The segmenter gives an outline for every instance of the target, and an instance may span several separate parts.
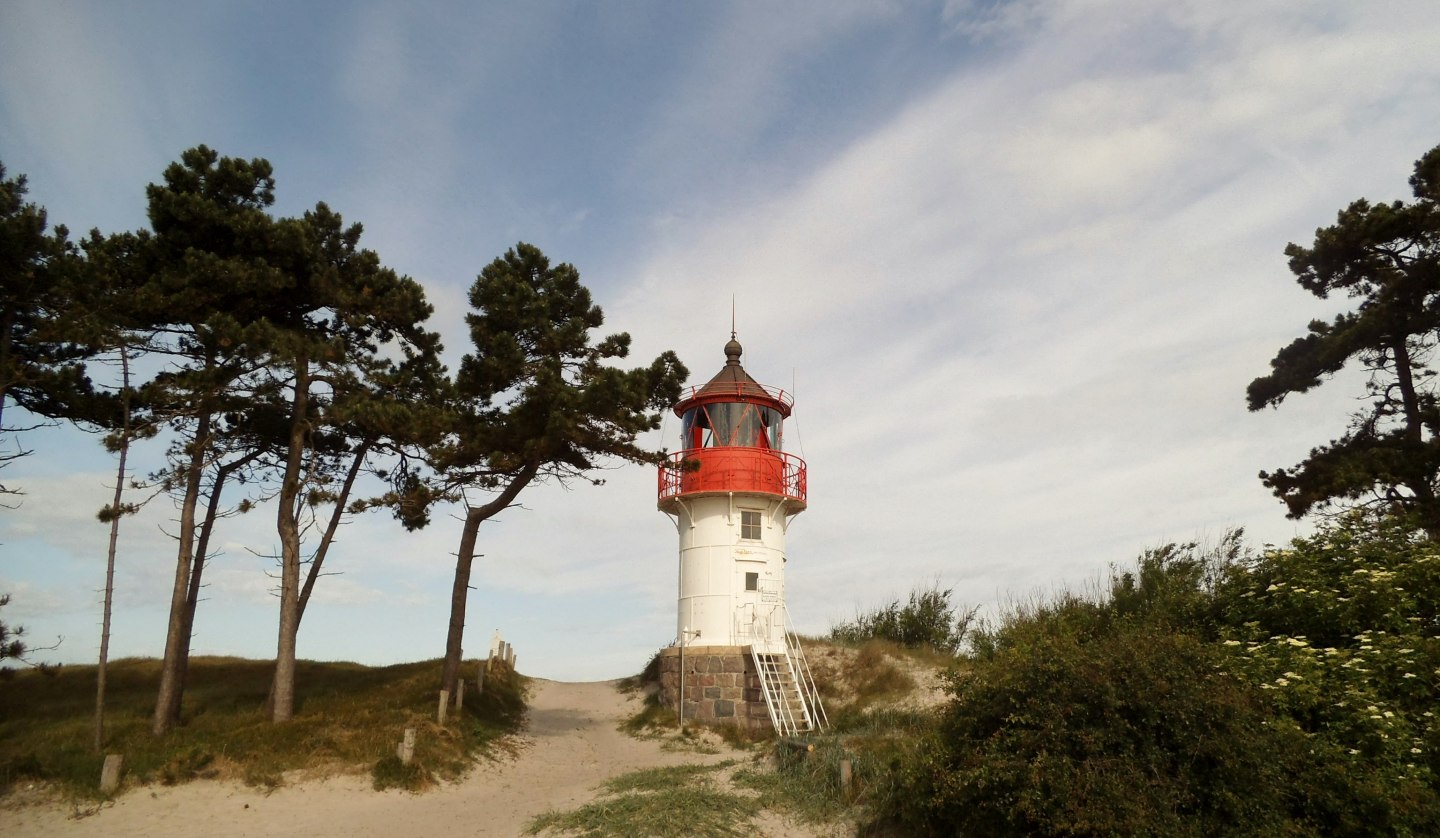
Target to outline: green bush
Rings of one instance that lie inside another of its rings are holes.
[[[855,620],[831,627],[830,639],[856,645],[876,638],[912,648],[929,647],[947,654],[956,654],[976,614],[975,609],[957,612],[957,607],[950,602],[952,589],[940,589],[936,583],[927,588],[917,588],[910,593],[908,603],[903,604],[897,599],[878,609],[857,615]]]
[[[1067,594],[1022,607],[976,627],[970,636],[971,667],[950,680],[951,699],[939,728],[896,762],[896,786],[879,810],[880,820],[908,833],[1006,835],[1419,835],[1440,834],[1440,725],[1440,548],[1421,534],[1392,521],[1356,516],[1330,524],[1314,537],[1256,554],[1247,553],[1235,532],[1211,550],[1183,544],[1145,552],[1132,570],[1112,571],[1109,588],[1090,598]]]
[[[953,698],[938,732],[903,769],[898,809],[889,815],[912,831],[996,835],[1212,835],[1264,829],[1283,820],[1286,767],[1275,756],[1296,746],[1283,731],[1269,727],[1263,701],[1246,685],[1223,672],[1221,653],[1190,637],[1137,624],[1123,624],[1101,637],[1085,637],[1059,630],[1063,624],[1037,623],[1014,631],[1014,642],[970,675],[953,679]]]

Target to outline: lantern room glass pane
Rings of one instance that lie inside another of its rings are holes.
[[[782,435],[783,415],[777,410],[767,407],[759,408],[762,424],[764,425],[766,438],[769,448],[777,451],[782,449]]]
[[[781,450],[783,416],[778,410],[757,404],[740,402],[719,402],[686,410],[682,418],[682,442],[684,448],[704,448],[724,446],[743,447],[759,447]]]
[[[739,409],[732,425],[731,445],[749,447],[759,447],[764,444],[761,440],[764,433],[760,415],[760,409],[757,405],[749,404],[733,405]]]
[[[744,405],[735,403],[714,403],[704,407],[709,416],[710,426],[714,434],[714,446],[729,446],[739,444],[734,441],[736,424],[738,424]]]

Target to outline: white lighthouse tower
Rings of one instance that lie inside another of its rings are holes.
[[[788,629],[785,599],[786,534],[791,520],[807,507],[805,461],[783,450],[783,424],[794,408],[791,394],[757,383],[741,366],[742,347],[733,335],[724,348],[725,366],[705,385],[689,389],[673,409],[682,422],[682,448],[660,467],[658,507],[675,522],[680,540],[675,660],[661,666],[692,681],[681,686],[679,677],[664,687],[681,701],[680,710],[687,718],[769,719],[782,734],[815,730],[824,720],[803,655]]]

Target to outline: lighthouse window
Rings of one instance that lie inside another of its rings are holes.
[[[686,412],[683,418],[682,440],[687,448],[695,448],[710,447],[715,444],[708,415],[704,407],[696,407]]]
[[[682,439],[686,448],[733,447],[759,447],[780,450],[783,414],[772,408],[747,402],[719,402],[689,409],[682,418]]]
[[[759,540],[762,538],[761,529],[761,513],[757,511],[745,510],[741,510],[741,538],[749,540]]]
[[[758,590],[758,572],[747,572],[745,575],[745,591],[754,591]]]
[[[782,446],[781,441],[781,432],[783,417],[779,411],[769,407],[760,407],[760,417],[765,429],[765,445],[774,450],[780,450]]]

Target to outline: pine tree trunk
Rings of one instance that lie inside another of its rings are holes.
[[[328,525],[309,567],[306,580],[300,592],[295,621],[297,634],[310,597],[328,551],[328,547],[332,544],[354,483],[374,440],[365,440],[358,449],[341,490],[336,498],[335,507]],[[265,703],[265,713],[273,713],[276,688],[276,680],[273,675]]]
[[[114,583],[114,570],[130,436],[130,379],[127,347],[121,345],[120,352],[122,375],[121,406],[122,424],[114,495],[112,500],[110,527],[102,611],[102,629],[97,669],[97,681],[94,726],[94,750],[98,753],[103,750],[108,656],[111,627]]]
[[[178,535],[179,545],[165,649],[155,710],[152,722],[152,733],[157,736],[165,735],[178,720],[183,693],[181,673],[184,650],[188,647],[188,640],[181,640],[187,628],[184,619],[194,545],[195,514],[210,436],[211,414],[203,410],[197,418],[196,437],[192,442],[181,509],[181,517]]]
[[[3,412],[6,396],[12,381],[8,378],[12,352],[11,342],[14,325],[14,311],[8,308],[0,313],[0,432],[3,432]]]
[[[1424,421],[1420,406],[1420,398],[1413,379],[1412,357],[1403,337],[1394,341],[1392,347],[1405,422],[1405,440],[1417,449],[1424,445]],[[1440,538],[1440,504],[1437,500],[1435,489],[1430,482],[1431,470],[1419,466],[1409,477],[1400,481],[1414,493],[1414,499],[1409,505],[1419,513],[1421,526],[1431,538]]]
[[[299,510],[298,505],[301,486],[301,471],[307,427],[309,372],[308,360],[302,356],[296,362],[293,400],[286,466],[278,501],[277,529],[281,542],[281,559],[280,612],[271,720],[277,724],[293,718],[295,689],[296,642],[299,623],[300,551]]]
[[[456,571],[452,589],[451,611],[448,625],[445,658],[443,663],[441,688],[453,697],[457,695],[456,689],[460,669],[463,647],[463,637],[469,586],[479,526],[484,521],[508,507],[518,495],[536,476],[539,466],[539,462],[526,464],[497,497],[485,505],[470,509],[467,513],[457,556]]]
[[[200,532],[193,555],[187,594],[182,617],[181,650],[177,658],[177,680],[180,687],[172,693],[171,717],[178,721],[181,709],[181,702],[188,677],[188,660],[191,648],[196,611],[202,586],[203,572],[207,562],[210,540],[214,525],[219,516],[219,507],[222,490],[229,475],[260,455],[258,450],[237,461],[223,466],[217,469],[208,501],[205,518],[200,527]]]
[[[479,527],[482,521],[481,510],[477,508],[468,511],[464,522],[452,588],[452,595],[444,661],[442,672],[442,690],[447,690],[449,695],[454,696],[463,652],[463,637],[470,579]]]

